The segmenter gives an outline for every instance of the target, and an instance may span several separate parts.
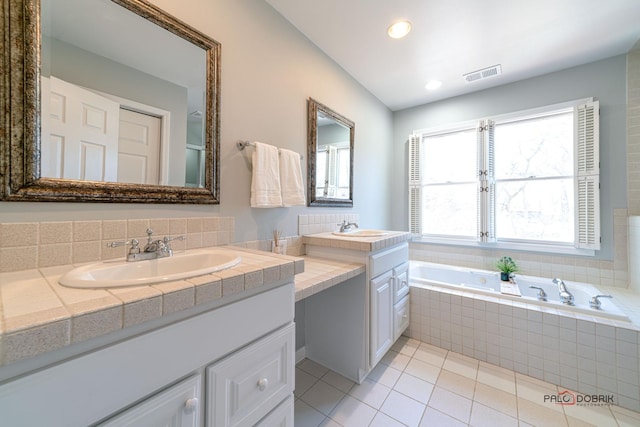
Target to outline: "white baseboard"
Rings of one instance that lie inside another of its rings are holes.
[[[301,347],[300,349],[296,350],[295,355],[295,363],[297,364],[299,363],[306,358],[306,347]]]

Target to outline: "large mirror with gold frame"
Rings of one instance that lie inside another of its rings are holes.
[[[353,207],[353,168],[355,123],[323,104],[309,97],[308,104],[308,185],[307,193],[308,206]]]
[[[0,174],[2,199],[21,201],[82,201],[180,203],[219,203],[219,144],[220,44],[145,0],[3,0],[2,29],[5,38],[2,47],[1,117]]]

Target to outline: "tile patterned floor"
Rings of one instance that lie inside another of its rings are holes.
[[[463,426],[486,427],[509,426],[590,426],[605,427],[609,426],[632,427],[640,426],[640,414],[617,406],[563,406],[543,401],[545,395],[556,395],[565,390],[552,384],[402,336],[360,386],[306,358],[296,366],[295,413],[295,427],[367,426],[371,427],[420,426],[452,427]]]

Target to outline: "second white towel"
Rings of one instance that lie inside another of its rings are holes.
[[[279,161],[280,177],[280,181],[282,192],[282,198],[283,206],[304,206],[306,203],[305,199],[304,186],[300,161],[300,155],[294,151],[286,149],[280,149]]]

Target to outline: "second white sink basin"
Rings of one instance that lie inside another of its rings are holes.
[[[381,230],[361,229],[357,229],[353,231],[341,232],[333,232],[334,236],[335,235],[346,237],[370,237],[383,236],[388,234],[388,232]]]
[[[92,263],[76,268],[65,274],[59,281],[61,285],[77,288],[107,288],[144,285],[188,278],[211,273],[233,267],[241,261],[241,257],[235,253],[227,250],[215,249],[199,249],[183,252],[170,257],[134,262],[121,261]]]

